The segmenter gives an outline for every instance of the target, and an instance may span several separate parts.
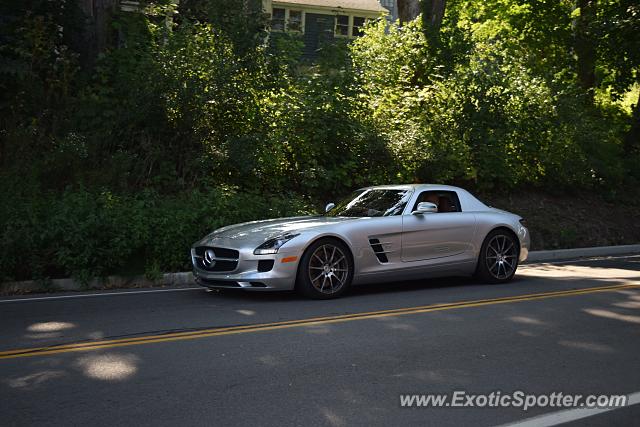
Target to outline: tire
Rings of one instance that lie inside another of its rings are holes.
[[[520,244],[517,238],[511,233],[505,230],[498,229],[491,232],[485,239],[481,248],[475,275],[481,280],[488,283],[504,283],[508,282],[513,278],[518,266]]]
[[[302,256],[298,269],[296,289],[307,297],[315,299],[326,299],[337,298],[346,292],[350,286],[353,276],[353,261],[351,253],[348,247],[338,239],[324,238],[318,240],[310,245]]]

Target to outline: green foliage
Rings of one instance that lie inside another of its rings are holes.
[[[56,5],[43,0],[17,1],[2,2],[0,9],[0,103],[0,167],[14,167],[21,173],[31,173],[28,165],[57,150],[57,138],[67,127],[68,110],[73,104],[72,92],[75,88],[78,69],[77,54],[69,48],[68,34],[62,30],[63,26],[71,26],[68,18],[74,15],[73,5]]]
[[[278,186],[288,186],[303,194],[338,194],[346,192],[355,187],[388,180],[388,170],[379,166],[389,164],[390,160],[384,140],[377,134],[367,113],[366,106],[359,94],[357,81],[352,69],[342,60],[342,66],[337,67],[336,52],[331,52],[329,57],[321,58],[320,64],[307,67],[291,80],[290,85],[273,93],[268,105],[271,127],[269,131],[270,151],[280,159],[276,166],[282,169],[270,171],[269,175],[275,177],[281,174],[287,182],[278,182]],[[264,180],[269,181],[269,176],[264,176]]]
[[[619,116],[601,113],[582,101],[582,95],[575,86],[566,86],[562,91],[554,90],[559,80],[531,67],[527,55],[531,47],[526,41],[518,43],[504,35],[511,31],[509,19],[481,24],[459,23],[470,31],[466,44],[468,51],[455,62],[447,62],[452,56],[431,56],[419,19],[400,28],[379,23],[369,27],[365,36],[352,44],[354,65],[359,70],[372,115],[377,120],[380,132],[388,138],[401,168],[400,180],[471,182],[481,189],[522,187],[528,185],[566,189],[614,186],[624,181],[619,141],[623,132]],[[518,16],[527,10],[509,9],[509,16]]]
[[[266,34],[267,19],[262,9],[262,0],[215,0],[211,1],[193,0],[181,0],[179,4],[178,23],[186,21],[208,22],[213,27],[226,34],[233,46],[235,53],[241,57],[251,53],[256,47],[261,45]]]
[[[137,272],[172,271],[189,269],[189,249],[192,243],[212,230],[226,224],[256,219],[286,216],[308,213],[310,209],[297,197],[284,195],[270,197],[255,193],[240,192],[230,188],[209,188],[167,197],[152,191],[144,191],[134,195],[117,195],[106,190],[68,189],[59,195],[52,193],[16,195],[17,190],[4,185],[0,199],[0,227],[2,231],[0,249],[0,280],[73,276],[86,282],[92,277],[126,271]]]
[[[599,48],[603,78],[611,87],[616,95],[621,96],[632,86],[640,82],[640,36],[640,4],[633,0],[608,0],[602,2],[598,8],[599,18],[594,30],[599,39]]]

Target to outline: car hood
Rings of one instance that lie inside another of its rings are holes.
[[[302,231],[324,227],[330,227],[339,223],[353,220],[356,218],[344,217],[305,216],[299,217],[283,218],[242,223],[224,227],[216,230],[198,242],[197,245],[212,246],[227,246],[232,248],[245,245],[250,243],[258,246],[268,239],[289,233],[298,233]]]

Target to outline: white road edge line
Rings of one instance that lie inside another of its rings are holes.
[[[0,303],[19,302],[46,300],[68,299],[88,297],[109,296],[119,295],[142,294],[150,293],[169,292],[200,290],[205,290],[205,288],[199,287],[187,287],[189,288],[167,289],[146,290],[138,291],[128,291],[116,292],[98,293],[88,294],[70,295],[56,296],[44,297],[22,298],[0,300]]]
[[[626,408],[640,403],[640,392],[627,395],[627,403],[624,407],[604,408],[580,408],[570,409],[543,415],[523,420],[501,425],[500,427],[547,427],[559,425],[565,423],[574,421],[614,410]]]

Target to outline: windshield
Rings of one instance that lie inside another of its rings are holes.
[[[411,195],[410,189],[367,189],[354,192],[350,197],[336,204],[334,208],[325,215],[329,216],[352,217],[375,217],[399,215],[402,213]]]

